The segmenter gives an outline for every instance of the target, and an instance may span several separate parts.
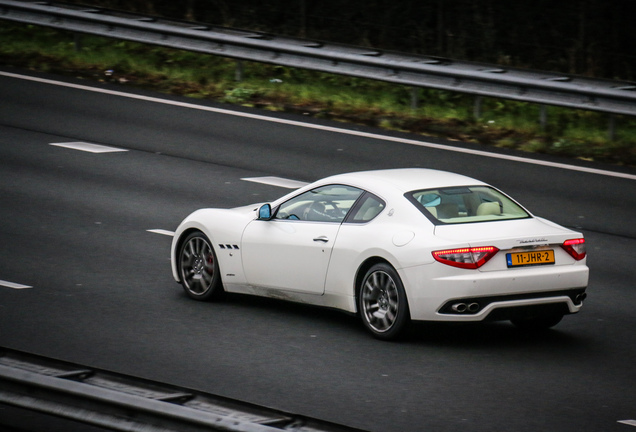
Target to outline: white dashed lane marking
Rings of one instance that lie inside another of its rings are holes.
[[[308,183],[298,181],[294,180],[277,177],[271,176],[264,177],[258,177],[242,178],[241,180],[270,185],[291,189],[297,189],[304,186],[308,184]]]
[[[622,420],[617,422],[623,424],[627,425],[634,426],[636,427],[636,420]]]
[[[172,231],[165,230],[161,229],[149,229],[148,232],[159,234],[167,236],[174,236],[175,233]]]
[[[16,283],[0,280],[0,286],[1,286],[14,289],[25,289],[32,288],[32,286],[24,285]]]
[[[66,143],[50,143],[50,145],[60,147],[83,151],[93,153],[104,153],[121,152],[125,152],[129,150],[112,147],[96,144],[84,142],[68,142]]]

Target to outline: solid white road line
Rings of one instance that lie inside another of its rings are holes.
[[[161,229],[150,229],[146,231],[149,232],[173,237],[175,233],[172,231],[165,230]]]
[[[632,426],[636,426],[636,420],[621,420],[623,421],[618,421],[618,423],[624,424]]]
[[[112,147],[96,144],[84,142],[68,142],[66,143],[50,143],[50,145],[60,147],[83,151],[93,153],[102,153],[121,152],[125,152],[129,150]]]
[[[6,287],[14,289],[24,289],[33,288],[32,286],[24,285],[6,281],[0,280],[0,286]]]
[[[265,177],[261,177],[241,178],[241,180],[275,186],[291,189],[297,189],[304,186],[308,184],[304,182],[272,176],[267,176]]]
[[[383,135],[314,124],[291,120],[275,118],[261,115],[199,105],[133,94],[96,87],[87,86],[22,75],[0,71],[0,76],[8,77],[53,85],[122,97],[150,102],[235,116],[320,130],[349,135],[419,146],[429,148],[475,155],[537,165],[614,177],[636,180],[636,175],[624,173],[539,160],[464,148],[432,143],[416,140],[387,136]]]

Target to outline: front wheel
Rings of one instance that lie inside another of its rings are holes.
[[[210,300],[218,298],[223,293],[218,265],[215,253],[208,238],[202,232],[193,232],[185,238],[179,250],[178,260],[181,283],[185,291],[188,296],[197,300]]]
[[[367,272],[361,285],[358,297],[360,315],[363,323],[376,338],[384,340],[396,339],[410,321],[410,315],[406,295],[398,273],[389,265],[382,262],[371,267]]]

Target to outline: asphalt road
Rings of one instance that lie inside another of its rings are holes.
[[[0,346],[195,389],[371,431],[635,431],[636,417],[636,300],[634,259],[636,250],[636,171],[578,161],[574,169],[509,159],[524,155],[500,152],[491,158],[478,153],[487,149],[478,146],[434,141],[450,148],[434,148],[405,142],[425,138],[396,134],[389,137],[366,136],[380,131],[277,114],[275,122],[256,117],[267,113],[240,109],[241,117],[216,110],[231,108],[137,91],[136,98],[20,79],[0,73],[0,281],[32,287],[20,289],[0,285]],[[227,207],[272,200],[289,189],[240,180],[247,177],[274,176],[308,182],[337,172],[411,166],[442,169],[470,175],[500,187],[538,215],[581,230],[587,238],[591,276],[585,308],[542,336],[522,334],[508,323],[469,325],[415,324],[398,344],[371,339],[356,318],[333,311],[266,299],[232,296],[219,304],[189,301],[171,277],[169,262],[170,237],[147,230],[174,230],[184,216],[200,207]],[[126,151],[93,154],[50,144],[88,141]],[[128,89],[72,81],[81,85],[120,92]],[[0,405],[0,430],[6,418],[19,418]],[[548,163],[567,164],[572,161],[551,159]],[[347,129],[344,134],[324,127]],[[307,120],[311,128],[295,124]]]

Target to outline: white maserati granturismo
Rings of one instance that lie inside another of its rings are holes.
[[[201,209],[188,216],[176,230],[171,250],[172,274],[192,299],[213,300],[224,292],[250,294],[324,306],[358,314],[366,327],[376,338],[395,339],[411,320],[461,322],[491,320],[507,320],[524,329],[544,329],[554,326],[567,314],[577,313],[582,306],[588,281],[585,241],[582,234],[535,216],[501,191],[478,180],[449,172],[425,169],[393,169],[335,175],[305,186],[273,202],[230,209]]]

